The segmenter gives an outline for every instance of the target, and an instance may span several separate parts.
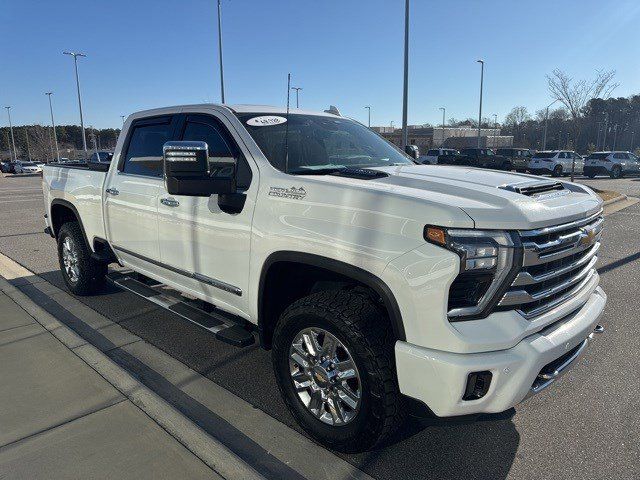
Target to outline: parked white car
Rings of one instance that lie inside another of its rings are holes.
[[[582,157],[573,151],[563,150],[555,150],[553,151],[544,151],[538,152],[530,159],[528,170],[534,174],[549,174],[555,177],[567,176],[571,174],[574,163],[575,161],[575,174],[583,174],[584,162]]]
[[[16,173],[24,173],[30,174],[41,173],[43,168],[34,162],[20,162],[19,170],[21,170],[18,172],[18,165],[16,165]]]
[[[597,175],[608,175],[612,178],[620,178],[626,175],[640,175],[640,159],[633,153],[625,151],[595,152],[589,155],[585,161],[584,174],[590,178],[594,178]]]
[[[550,386],[576,362],[602,327],[598,324],[607,300],[595,269],[603,225],[602,200],[587,186],[501,171],[443,165],[436,168],[421,165],[365,126],[336,114],[260,106],[203,104],[171,107],[136,113],[126,118],[111,163],[45,165],[43,183],[46,230],[56,241],[62,277],[73,294],[88,294],[99,288],[104,278],[201,327],[219,339],[242,348],[256,342],[271,352],[275,378],[285,403],[296,420],[313,438],[334,449],[353,452],[373,448],[392,433],[413,405],[442,417],[504,411]],[[204,311],[186,299],[194,297],[216,307]],[[125,268],[108,273],[107,264],[116,262]],[[250,381],[254,372],[238,372]],[[576,409],[585,399],[572,399]],[[552,403],[557,393],[543,399]]]
[[[460,153],[457,149],[439,148],[437,149],[431,149],[427,151],[426,155],[418,157],[418,162],[424,164],[429,164],[433,165],[438,164],[441,157],[454,156]]]

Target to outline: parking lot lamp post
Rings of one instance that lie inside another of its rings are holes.
[[[14,136],[11,119],[10,112],[11,106],[4,106],[7,110],[9,123],[10,130],[11,140],[13,151],[13,156],[14,162],[17,161],[17,155]]]
[[[405,0],[405,20],[404,43],[404,71],[403,94],[403,106],[402,129],[402,149],[404,150],[408,143],[408,128],[407,124],[408,106],[408,67],[409,55],[408,51],[409,47],[409,0]]]
[[[633,150],[634,141],[635,131],[632,131],[631,134],[630,150],[629,151],[633,153],[634,149]]]
[[[296,91],[296,108],[299,108],[299,91],[302,90],[302,87],[291,87],[291,89]]]
[[[497,148],[497,114],[493,114],[494,120],[494,140],[493,144],[494,148]]]
[[[440,109],[442,112],[442,137],[441,146],[444,146],[445,138],[445,114],[446,110],[445,107],[439,107],[439,111]]]
[[[52,107],[52,103],[51,96],[54,92],[46,92],[45,95],[47,95],[49,100],[51,119],[55,148],[56,160],[59,161],[60,159],[59,151],[58,147],[57,136],[55,127],[54,116]]]
[[[74,60],[74,64],[76,80],[77,92],[79,108],[81,128],[82,132],[83,149],[86,157],[87,153],[87,148],[83,116],[81,99],[79,79],[77,63],[77,57],[86,57],[84,53],[68,52],[64,51],[63,54],[73,56]]]
[[[479,112],[478,126],[478,130],[477,147],[480,148],[481,146],[480,138],[481,136],[481,128],[482,110],[483,88],[483,80],[484,62],[481,58],[476,62],[481,64],[481,68],[480,89]]]
[[[606,141],[608,126],[608,115],[609,114],[605,113],[605,120],[603,138],[603,146],[602,150],[605,151],[606,151]]]
[[[221,103],[224,104],[225,102],[224,82],[223,65],[223,53],[221,23],[221,0],[218,0],[217,4],[217,8],[218,18],[217,16],[218,24],[218,36],[219,58],[220,83],[221,91]]]
[[[368,106],[363,107],[366,108],[368,111],[368,126],[370,129],[371,125],[371,108],[372,107]]]
[[[543,151],[546,150],[547,129],[548,119],[549,108],[559,100],[556,99],[555,101],[549,104],[546,108],[543,139]]]

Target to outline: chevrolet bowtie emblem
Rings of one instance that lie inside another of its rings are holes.
[[[580,245],[584,245],[586,246],[591,245],[596,242],[595,241],[596,237],[596,232],[594,228],[581,228],[581,235],[579,243]]]

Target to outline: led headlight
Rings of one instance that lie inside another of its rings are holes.
[[[517,261],[519,241],[516,235],[503,231],[460,229],[448,229],[426,225],[424,232],[425,240],[455,252],[460,258],[460,272],[450,287],[448,313],[450,321],[465,320],[483,317],[487,315],[511,282],[517,271]]]

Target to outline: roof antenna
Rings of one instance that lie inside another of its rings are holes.
[[[289,121],[290,99],[290,89],[291,91],[290,85],[291,75],[292,74],[288,73],[287,86],[287,107],[286,111],[285,134],[285,173],[289,173],[288,162],[288,131]]]

